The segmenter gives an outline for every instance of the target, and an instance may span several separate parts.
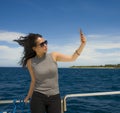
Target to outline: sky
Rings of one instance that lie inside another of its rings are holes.
[[[78,66],[87,65],[95,65],[116,64],[120,64],[120,0],[0,0],[0,67],[13,67],[20,66],[18,63],[22,56],[23,48],[18,45],[17,43],[13,42],[13,40],[26,35],[29,33],[37,33],[41,34],[44,38],[48,40],[48,53],[55,51],[65,54],[72,55],[79,46],[80,42],[79,29],[83,29],[82,30],[87,39],[87,43],[83,51],[77,60],[73,62],[64,62],[58,63],[58,67],[67,67],[75,65],[80,65]]]

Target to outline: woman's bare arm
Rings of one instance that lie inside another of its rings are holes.
[[[31,98],[34,88],[35,84],[35,78],[33,70],[31,64],[31,60],[30,58],[27,62],[27,67],[29,71],[31,77],[31,81],[28,93],[25,99],[24,98],[24,102],[27,102],[29,98]]]
[[[75,61],[81,53],[83,50],[86,44],[86,38],[83,34],[81,30],[80,33],[80,37],[81,43],[78,49],[76,49],[74,53],[71,55],[65,55],[57,52],[53,52],[52,55],[54,60],[57,61],[66,62]]]

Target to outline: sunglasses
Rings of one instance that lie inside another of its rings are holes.
[[[48,41],[46,40],[38,45],[40,45],[40,47],[44,47],[43,46],[48,44]]]

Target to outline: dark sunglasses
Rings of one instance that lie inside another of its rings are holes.
[[[46,40],[38,45],[40,45],[40,47],[44,47],[43,46],[48,44],[48,41]]]

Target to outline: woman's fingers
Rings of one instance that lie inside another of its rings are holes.
[[[81,29],[80,30],[80,34],[81,42],[84,43],[86,42],[86,38],[83,33]]]

